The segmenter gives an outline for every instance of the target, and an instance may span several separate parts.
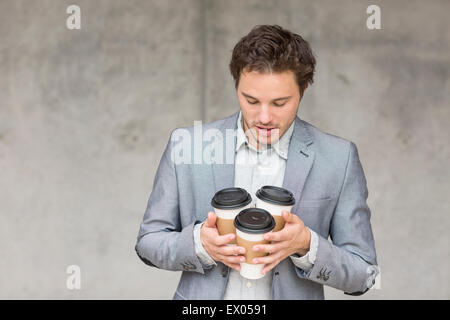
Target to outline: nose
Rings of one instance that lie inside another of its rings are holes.
[[[262,105],[260,110],[258,119],[261,124],[269,124],[272,120],[272,115],[269,106],[266,105]]]

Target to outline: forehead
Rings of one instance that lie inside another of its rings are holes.
[[[258,97],[265,96],[269,97],[287,95],[291,95],[299,89],[296,82],[294,73],[289,70],[281,72],[276,72],[242,71],[239,83],[239,89],[254,97]]]

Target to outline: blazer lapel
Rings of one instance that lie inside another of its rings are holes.
[[[312,138],[304,122],[297,117],[295,120],[294,130],[290,142],[283,184],[283,188],[287,189],[293,193],[295,198],[295,204],[292,210],[294,212],[299,203],[305,183],[313,163],[315,155],[314,151],[308,148],[313,142]]]

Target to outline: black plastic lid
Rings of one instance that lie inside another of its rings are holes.
[[[211,205],[215,208],[222,209],[234,209],[243,207],[249,204],[252,200],[251,195],[244,189],[240,188],[236,188],[228,188],[220,190],[216,193],[211,201]]]
[[[295,203],[295,199],[292,193],[286,189],[274,186],[263,186],[256,192],[256,196],[260,199],[267,202],[272,203],[279,205],[285,206],[294,205]]]
[[[248,208],[243,210],[235,217],[234,221],[234,225],[236,229],[246,233],[255,234],[260,234],[268,232],[272,230],[275,226],[275,221],[271,214],[267,211],[263,209],[257,208]]]

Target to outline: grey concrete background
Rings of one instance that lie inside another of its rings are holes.
[[[172,129],[193,124],[194,120],[212,121],[232,114],[239,108],[228,65],[233,45],[256,24],[278,24],[300,34],[310,42],[318,61],[316,77],[300,106],[299,116],[325,131],[356,142],[368,181],[370,206],[379,264],[382,270],[381,288],[355,298],[326,287],[327,299],[450,299],[449,201],[450,185],[448,138],[450,134],[449,84],[449,1],[211,1],[132,1],[0,0],[0,299],[101,299],[171,299],[181,273],[154,269],[140,262],[134,252],[135,241],[160,157]],[[382,30],[369,31],[366,27],[366,8],[371,3],[381,7]],[[81,30],[68,30],[66,9],[71,3],[81,6]],[[81,290],[68,290],[66,268],[70,265],[81,266]]]

